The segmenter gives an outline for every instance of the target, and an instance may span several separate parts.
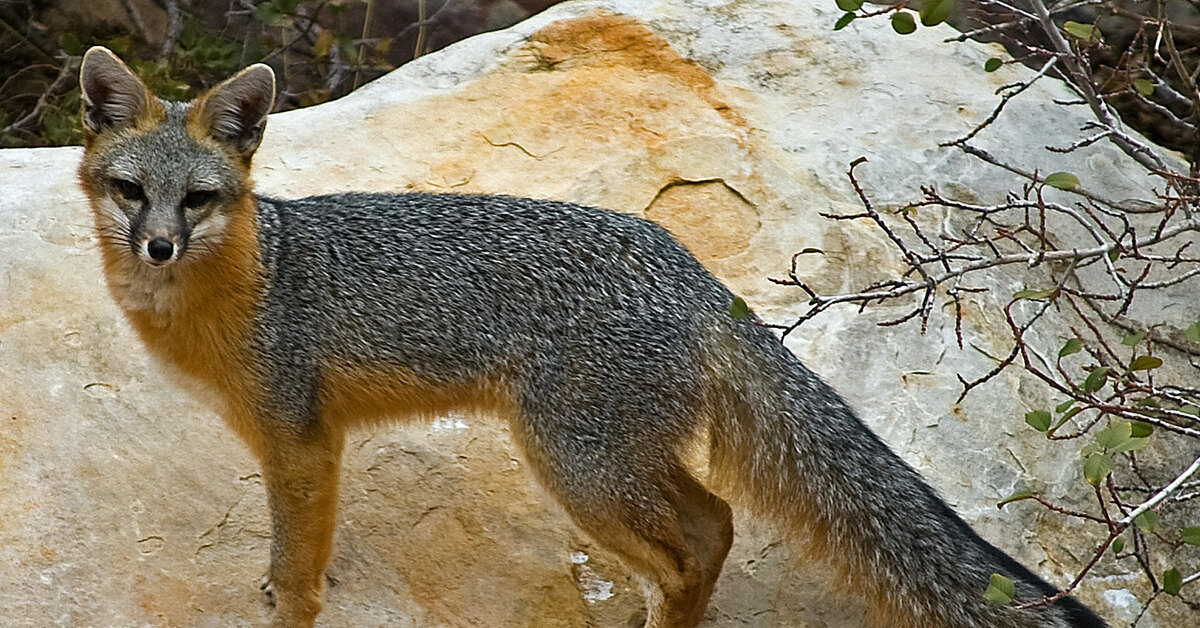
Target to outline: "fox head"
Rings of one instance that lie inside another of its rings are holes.
[[[211,251],[223,236],[231,214],[246,203],[251,193],[249,174],[250,161],[261,140],[274,97],[274,73],[263,63],[250,66],[187,104],[157,99],[123,62],[104,47],[93,47],[85,54],[80,71],[85,152],[78,175],[94,211],[98,232],[107,253],[147,267],[166,267]]]

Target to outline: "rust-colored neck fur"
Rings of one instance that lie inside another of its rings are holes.
[[[261,302],[264,281],[257,237],[257,218],[254,198],[248,192],[228,210],[229,220],[222,238],[203,250],[191,250],[175,264],[159,269],[150,267],[134,257],[117,242],[105,241],[100,246],[109,289],[147,348],[157,357],[202,383],[215,389],[226,402],[248,401],[258,371],[249,355],[250,332]]]

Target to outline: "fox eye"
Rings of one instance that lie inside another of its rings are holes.
[[[144,191],[140,185],[134,182],[118,178],[114,178],[111,183],[116,189],[125,199],[133,201],[145,201]]]
[[[211,190],[194,190],[187,193],[183,199],[183,204],[185,208],[194,209],[204,205],[210,201],[216,196],[216,192]]]

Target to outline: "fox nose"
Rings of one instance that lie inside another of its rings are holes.
[[[172,257],[174,250],[174,246],[171,241],[167,240],[166,238],[158,237],[147,243],[146,248],[147,254],[154,260],[160,262],[164,262],[168,260]]]

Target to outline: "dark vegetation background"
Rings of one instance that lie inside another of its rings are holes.
[[[276,112],[333,100],[412,59],[483,31],[506,28],[561,0],[154,0],[0,0],[0,147],[49,146],[80,143],[77,69],[82,53],[93,44],[106,45],[124,59],[158,95],[184,101],[250,63],[262,62],[272,65],[279,80]]]
[[[276,112],[333,100],[412,59],[477,33],[508,27],[562,0],[0,0],[0,147],[65,145],[79,143],[77,67],[83,51],[97,43],[117,51],[160,96],[187,100],[244,65],[261,61],[273,66],[280,81]],[[1178,151],[1194,162],[1200,151],[1194,92],[1196,76],[1177,69],[1152,46],[1161,43],[1161,33],[1145,26],[1167,17],[1181,58],[1193,69],[1200,58],[1200,0],[1064,0],[1052,5],[1055,22],[1094,23],[1104,36],[1087,47],[1087,58],[1108,102],[1118,110],[1125,122],[1162,146]],[[1030,16],[1027,0],[913,0],[876,5],[916,8],[934,1],[951,7],[948,21],[971,38],[1004,43],[1013,61],[1037,67],[1049,45]],[[1134,89],[1138,78],[1150,78],[1155,88],[1150,92]]]

